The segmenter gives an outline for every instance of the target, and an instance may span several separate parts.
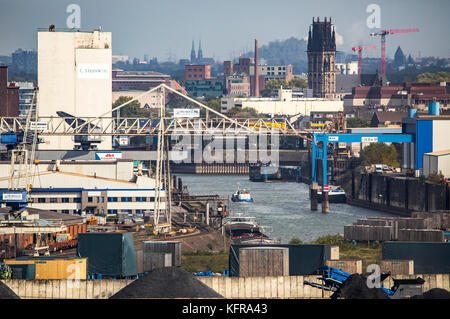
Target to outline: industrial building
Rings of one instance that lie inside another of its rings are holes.
[[[448,130],[450,126],[450,115],[440,115],[440,107],[439,102],[429,102],[428,110],[428,114],[418,114],[416,109],[410,109],[408,117],[403,119],[402,124],[402,130],[404,134],[412,134],[415,138],[415,143],[404,143],[402,151],[402,169],[407,170],[414,170],[417,177],[428,174],[434,171],[442,170],[446,172],[446,161],[433,161],[431,157],[446,154],[440,152],[450,150],[450,140],[448,137]],[[426,157],[427,167],[425,167],[425,159]],[[443,166],[439,166],[440,162]],[[450,176],[446,175],[447,179]]]
[[[296,96],[292,89],[286,89],[280,88],[278,91],[278,97],[274,98],[263,98],[249,97],[245,98],[229,97],[223,97],[221,100],[221,112],[225,113],[234,107],[247,108],[253,108],[259,113],[275,115],[289,115],[291,116],[300,114],[309,116],[311,111],[322,112],[343,112],[343,102],[337,99],[313,98],[305,98]]]
[[[16,83],[8,83],[8,67],[6,66],[0,65],[0,116],[5,117],[14,117],[18,116],[19,112],[19,87],[14,84]]]
[[[32,173],[31,186],[31,196],[32,202],[28,207],[68,214],[76,214],[115,215],[121,213],[127,213],[131,215],[141,215],[154,209],[155,193],[155,180],[143,174],[135,174],[133,160],[106,160],[104,161],[43,161],[34,165]],[[8,188],[9,175],[9,162],[1,162],[0,167],[0,176],[6,176],[0,179],[0,189]],[[165,196],[164,189],[161,196]],[[163,210],[165,203],[161,203]]]
[[[111,67],[112,63],[111,45],[111,33],[96,30],[92,32],[70,31],[58,31],[50,28],[46,30],[38,30],[37,35],[38,57],[38,83],[39,87],[38,106],[38,117],[57,117],[57,111],[62,111],[75,116],[86,117],[111,116],[112,95]],[[39,149],[72,149],[75,141],[70,137],[52,136],[54,137],[45,137],[45,143],[39,145]],[[112,149],[112,139],[106,136],[98,146],[99,149]]]

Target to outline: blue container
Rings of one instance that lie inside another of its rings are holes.
[[[439,102],[436,102],[432,101],[434,102],[429,102],[428,109],[428,115],[440,115],[440,106]]]
[[[417,114],[417,109],[412,108],[408,110],[408,114],[409,118],[416,118]]]
[[[0,139],[1,144],[16,144],[17,142],[17,135],[15,134],[11,134],[7,133],[5,134],[1,134]]]

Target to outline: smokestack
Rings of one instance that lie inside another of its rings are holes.
[[[255,70],[254,74],[255,78],[254,83],[254,96],[259,97],[259,81],[258,62],[258,41],[259,40],[255,39]]]

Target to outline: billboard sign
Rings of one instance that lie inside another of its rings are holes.
[[[200,117],[200,109],[174,109],[174,111],[173,116],[176,118],[196,118]]]
[[[96,152],[95,155],[95,159],[98,160],[108,160],[121,159],[122,157],[122,153],[120,152]]]

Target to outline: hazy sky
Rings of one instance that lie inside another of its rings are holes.
[[[101,25],[103,31],[112,31],[112,48],[115,55],[121,54],[141,58],[146,54],[161,61],[189,58],[193,39],[197,50],[199,38],[202,42],[203,56],[212,57],[218,60],[226,60],[243,52],[253,50],[253,42],[256,37],[262,46],[273,40],[283,40],[293,36],[297,38],[304,38],[313,17],[331,17],[338,33],[341,37],[338,50],[350,52],[353,45],[377,45],[377,50],[366,51],[365,56],[372,57],[379,57],[380,39],[368,35],[379,29],[368,29],[366,21],[370,14],[366,12],[368,4],[376,4],[380,6],[381,28],[391,29],[402,28],[419,28],[421,32],[415,33],[391,35],[387,37],[387,55],[392,57],[399,44],[406,55],[411,53],[413,57],[433,55],[443,57],[450,57],[450,0],[257,0],[58,0],[0,0],[0,55],[9,55],[17,48],[36,49],[36,29],[55,24],[56,28],[65,28],[67,17],[66,9],[69,4],[78,4],[81,9],[81,31],[90,31]]]

